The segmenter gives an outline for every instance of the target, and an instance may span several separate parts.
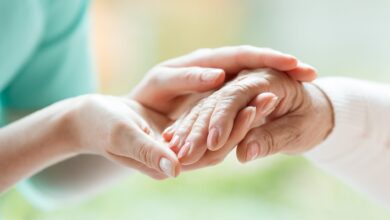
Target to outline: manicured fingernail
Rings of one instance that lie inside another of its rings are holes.
[[[251,161],[257,158],[259,154],[260,150],[260,148],[257,142],[255,141],[253,141],[248,144],[247,149],[246,161]]]
[[[220,133],[218,128],[215,127],[211,129],[207,139],[207,144],[209,149],[214,149],[217,145],[219,141],[219,139]]]
[[[275,97],[271,99],[264,107],[262,111],[262,115],[264,116],[268,116],[270,114],[274,111],[278,104],[279,98],[277,97]]]
[[[164,158],[161,158],[159,164],[160,168],[167,176],[171,177],[175,177],[175,172],[171,161],[166,158],[162,157]]]
[[[187,155],[191,147],[191,143],[190,142],[186,142],[185,144],[180,150],[178,154],[178,158],[181,159]]]
[[[218,74],[222,71],[215,69],[217,70],[209,70],[204,72],[201,76],[201,80],[207,82],[212,82],[216,80],[220,77],[220,74]]]
[[[175,135],[172,139],[170,143],[169,144],[170,148],[174,147],[178,147],[180,141],[180,137],[177,135]]]

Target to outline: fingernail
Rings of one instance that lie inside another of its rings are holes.
[[[186,142],[185,144],[180,150],[178,154],[178,158],[181,159],[187,155],[191,147],[191,143],[190,142]]]
[[[207,140],[207,144],[209,149],[214,149],[217,145],[219,141],[219,138],[220,134],[219,129],[214,127],[215,128],[212,128],[208,136]]]
[[[160,168],[167,176],[171,177],[175,177],[174,169],[171,161],[166,158],[162,157],[164,158],[161,158],[159,164]]]
[[[259,154],[260,150],[260,148],[257,142],[255,141],[253,141],[249,143],[247,147],[247,151],[246,160],[248,162],[253,160],[257,158]]]
[[[163,134],[167,135],[171,135],[173,132],[173,128],[170,126],[171,127],[167,127],[163,132]]]
[[[201,80],[207,82],[211,82],[217,80],[220,76],[220,74],[218,74],[222,71],[218,70],[211,70],[204,72],[201,76]]]
[[[279,98],[277,97],[275,97],[271,99],[264,107],[262,111],[262,115],[265,116],[267,116],[273,112],[277,106]]]
[[[256,115],[256,107],[250,107],[251,112],[248,118],[247,125],[248,123],[248,127],[251,127],[255,119]]]
[[[180,141],[180,137],[177,135],[175,135],[172,139],[170,143],[169,144],[170,148],[174,147],[178,147]]]

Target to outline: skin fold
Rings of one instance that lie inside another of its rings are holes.
[[[290,78],[284,73],[269,69],[259,69],[250,71],[244,70],[233,80],[211,95],[203,99],[188,113],[181,119],[175,122],[168,131],[172,133],[171,147],[178,148],[180,162],[186,165],[186,169],[200,168],[221,162],[234,147],[238,145],[237,150],[237,157],[241,162],[245,162],[277,153],[286,153],[293,154],[305,152],[323,141],[333,128],[333,111],[330,103],[324,93],[312,83],[300,83]],[[215,142],[209,141],[214,127],[221,129],[220,136]],[[175,135],[185,141],[175,141]],[[185,148],[190,145],[190,149]]]
[[[110,171],[106,176],[98,175],[93,175],[95,167],[101,164],[108,165],[108,161],[137,170],[156,179],[163,179],[169,176],[175,177],[179,175],[182,165],[177,156],[163,140],[162,131],[170,125],[204,97],[221,88],[243,70],[262,68],[266,67],[278,70],[296,80],[309,81],[315,78],[317,72],[311,67],[302,63],[292,56],[268,49],[246,46],[236,46],[213,49],[202,49],[184,56],[161,63],[148,72],[144,80],[128,95],[124,97],[118,97],[99,95],[85,95],[64,100],[38,111],[0,129],[0,169],[2,173],[0,181],[0,192],[4,191],[22,179],[35,175],[34,179],[38,180],[44,178],[48,186],[51,181],[45,173],[56,173],[57,167],[67,178],[78,182],[71,175],[76,166],[85,168],[89,171],[85,186],[97,185],[110,177]],[[272,93],[261,96],[252,103],[260,108],[263,102],[274,98]],[[255,108],[244,110],[240,120],[245,121],[249,114],[255,122]],[[82,160],[77,159],[79,155],[99,155],[93,159],[92,168],[87,157]],[[116,167],[112,166],[107,169],[115,173]],[[55,165],[60,162],[59,166]]]

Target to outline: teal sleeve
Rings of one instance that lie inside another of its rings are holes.
[[[10,84],[6,87],[3,93],[3,104],[5,108],[27,110],[32,110],[44,107],[57,101],[82,94],[93,92],[96,90],[96,83],[90,47],[89,34],[88,9],[89,1],[83,0],[72,0],[72,4],[68,1],[56,1],[47,7],[57,3],[56,10],[46,10],[51,12],[51,14],[46,14],[47,23],[46,21],[47,28],[40,44],[39,44],[30,58],[17,74]],[[63,7],[57,4],[72,5],[70,7]],[[64,16],[69,14],[73,16]],[[73,10],[68,12],[65,10]]]

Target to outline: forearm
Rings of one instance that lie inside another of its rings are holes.
[[[79,201],[84,199],[101,191],[118,182],[133,172],[133,170],[123,166],[118,165],[103,157],[96,155],[81,155],[66,160],[47,168],[20,184],[18,188],[35,206],[45,209],[50,209],[62,206],[62,205]]]
[[[345,180],[351,184],[386,202],[390,205],[390,194],[388,188],[390,181],[390,175],[387,175],[390,164],[390,153],[388,149],[390,145],[390,117],[388,117],[390,110],[390,86],[386,85],[342,78],[320,79],[317,83],[325,92],[329,97],[333,105],[335,113],[335,126],[333,131],[324,143],[307,153],[308,157],[320,166],[326,169]]]
[[[33,201],[34,205],[43,208],[51,208],[69,201],[73,201],[85,198],[92,194],[100,191],[117,182],[122,178],[128,175],[133,170],[122,166],[118,165],[101,156],[95,155],[79,155],[60,162],[48,167],[19,184],[18,188],[29,200]],[[9,123],[25,117],[32,112],[24,111],[7,110],[5,115],[8,122]]]
[[[75,151],[71,146],[66,143],[66,129],[62,129],[64,121],[67,117],[63,117],[64,110],[60,104],[56,104],[33,114],[11,124],[0,129],[0,168],[1,172],[0,183],[0,191],[2,192],[20,180],[28,177],[53,164],[75,155]]]

